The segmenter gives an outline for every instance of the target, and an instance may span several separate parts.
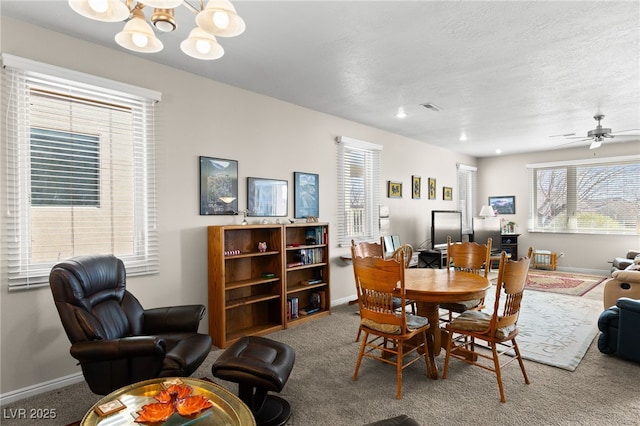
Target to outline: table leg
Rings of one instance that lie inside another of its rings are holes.
[[[421,302],[417,302],[417,314],[428,318],[430,326],[428,333],[429,334],[428,338],[432,339],[433,344],[429,354],[430,359],[428,363],[429,367],[429,377],[437,380],[438,376],[437,366],[435,362],[435,356],[439,355],[441,348],[441,334],[439,324],[439,311],[438,304],[434,304]]]

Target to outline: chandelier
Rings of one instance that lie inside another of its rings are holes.
[[[224,50],[215,37],[231,37],[239,35],[245,31],[245,23],[237,14],[236,10],[229,0],[209,0],[204,8],[203,0],[199,0],[196,8],[185,0],[68,0],[69,6],[77,13],[88,18],[104,22],[112,22],[127,21],[122,31],[115,35],[115,41],[121,46],[132,51],[148,53],[160,52],[164,46],[152,29],[162,32],[172,32],[178,27],[174,15],[174,10],[181,5],[189,9],[196,15],[195,20],[197,25],[180,45],[181,50],[186,54],[197,59],[211,60],[220,58],[224,54]],[[148,19],[152,26],[146,21],[145,12],[147,8],[154,10]]]

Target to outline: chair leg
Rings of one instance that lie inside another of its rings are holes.
[[[369,333],[365,331],[363,339],[361,343],[359,352],[353,377],[354,382],[357,378],[360,366],[362,361],[365,348]]]
[[[402,380],[403,366],[404,346],[403,342],[397,342],[397,350],[398,352],[396,361],[397,377],[397,393],[396,398],[401,400],[402,396]]]
[[[527,374],[525,368],[523,360],[518,346],[514,338],[513,340],[512,338],[513,347],[516,353],[517,358],[526,383],[526,384],[530,384],[530,382]]]
[[[491,344],[491,348],[493,357],[495,371],[499,388],[500,396],[500,400],[502,403],[506,402],[501,374],[500,363],[497,350],[497,344]]]
[[[445,360],[443,370],[443,374],[442,379],[446,379],[448,371],[448,369],[450,358],[452,344],[453,336],[454,333],[451,331],[449,331],[448,336],[446,348]]]

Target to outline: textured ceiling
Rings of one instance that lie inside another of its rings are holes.
[[[220,60],[199,61],[183,55],[178,46],[194,26],[194,14],[184,7],[177,8],[178,31],[160,36],[166,48],[158,54],[137,55],[218,81],[419,140],[480,157],[493,155],[498,147],[505,154],[580,146],[589,147],[589,143],[548,136],[569,133],[584,136],[597,125],[593,118],[598,111],[607,115],[602,124],[615,132],[640,127],[640,2],[492,1],[443,2],[427,1],[237,1],[232,2],[247,24],[246,33],[234,38],[218,38],[226,53]],[[119,50],[112,38],[124,25],[99,23],[73,13],[65,0],[27,1],[1,0],[0,13]],[[433,113],[419,105],[430,101],[443,109]],[[393,116],[401,106],[408,115],[403,121]],[[618,137],[605,143],[640,139]],[[468,141],[458,140],[464,131]],[[197,6],[197,0],[187,0]]]

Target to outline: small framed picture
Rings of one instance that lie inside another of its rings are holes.
[[[421,177],[419,176],[412,176],[412,199],[420,199],[421,197]]]
[[[428,199],[433,200],[437,199],[436,198],[436,180],[437,179],[429,177],[431,178],[428,178]]]
[[[392,181],[388,181],[388,197],[391,198],[402,198],[402,182]]]
[[[493,208],[496,213],[501,214],[515,214],[515,196],[489,196],[488,201],[489,205]]]
[[[452,196],[452,187],[449,187],[443,186],[443,200],[445,200],[449,201],[453,199]]]
[[[319,217],[319,175],[317,174],[300,172],[294,172],[294,218]]]

